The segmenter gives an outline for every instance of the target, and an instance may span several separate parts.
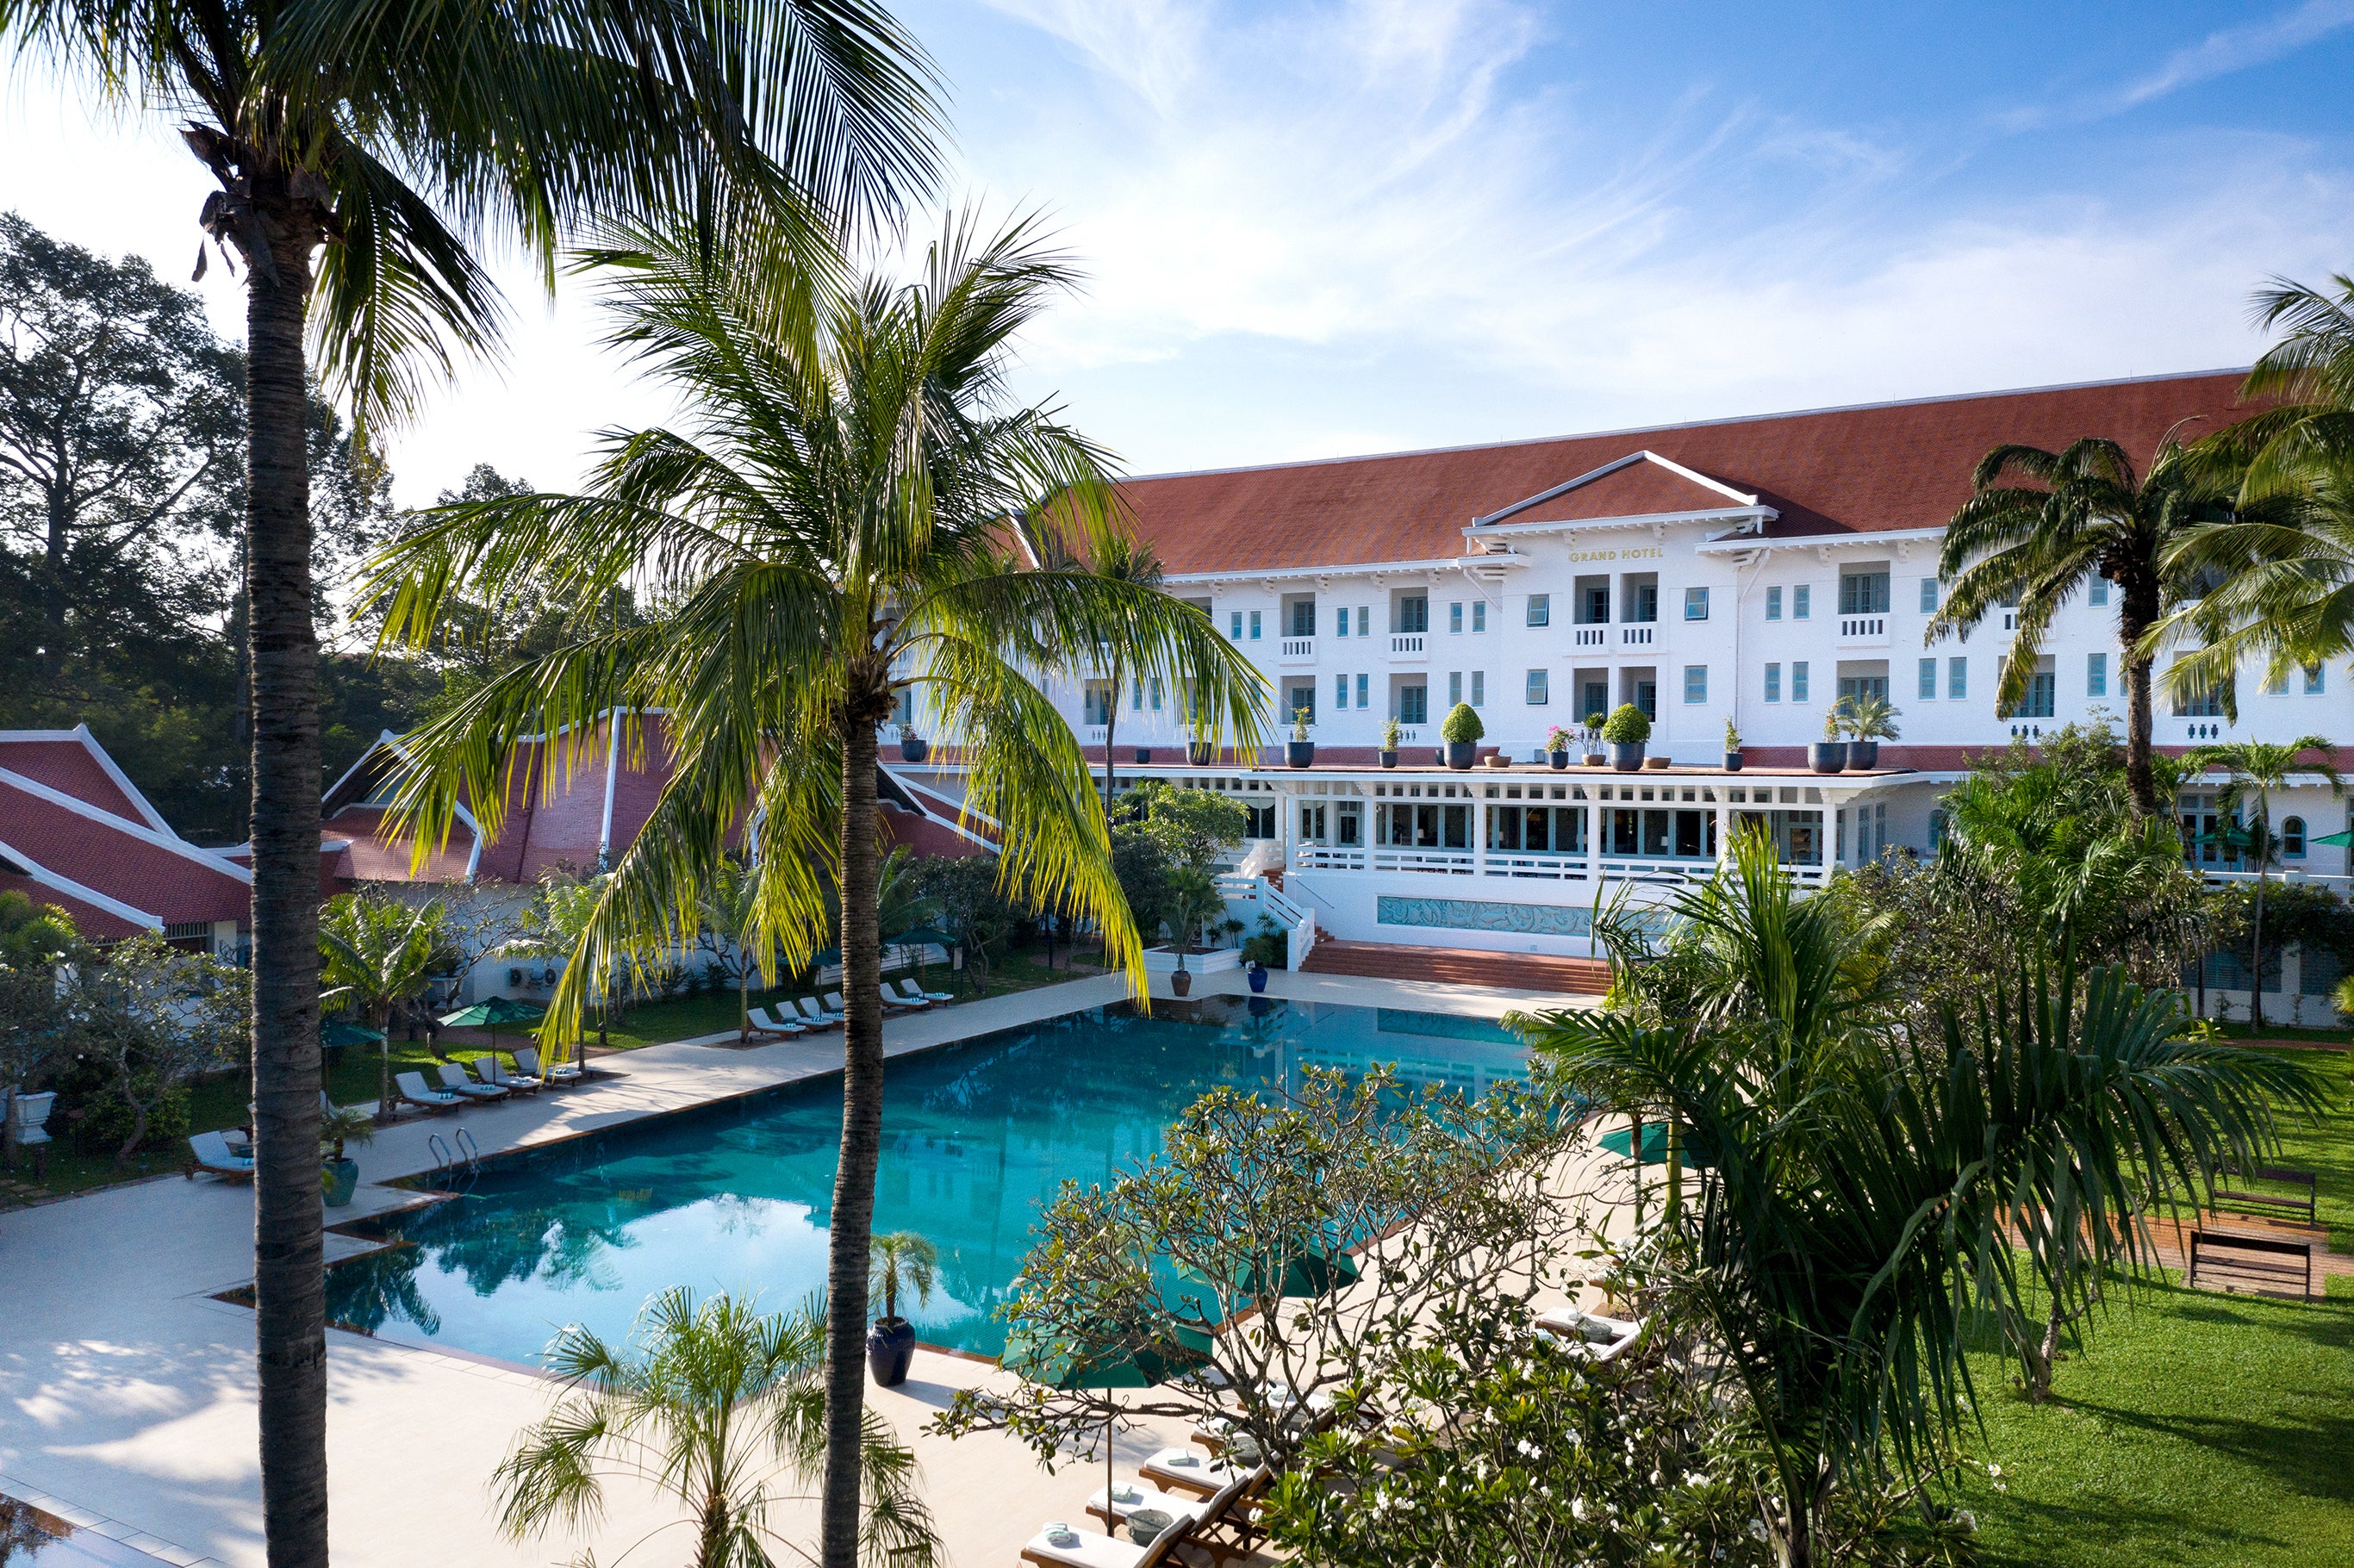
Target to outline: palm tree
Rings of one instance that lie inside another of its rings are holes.
[[[431,384],[500,343],[504,306],[475,251],[490,234],[522,240],[552,287],[557,252],[584,216],[664,212],[716,181],[748,193],[806,261],[822,258],[827,229],[866,226],[933,177],[931,70],[917,48],[871,0],[785,0],[712,12],[644,2],[432,6],[228,0],[0,0],[0,32],[63,76],[95,81],[114,105],[166,111],[217,184],[196,217],[207,237],[246,264],[248,488],[244,560],[254,736],[252,813],[257,1319],[264,1533],[273,1563],[327,1561],[323,1238],[315,1173],[319,1090],[317,887],[321,774],[306,425],[306,331],[316,337],[323,377],[349,394],[360,440],[413,412]]]
[[[1063,529],[1045,524],[1027,531],[1032,554],[1042,567],[1087,573],[1104,579],[1157,592],[1163,588],[1165,571],[1152,546],[1127,530],[1114,530],[1094,541],[1092,550],[1075,549]],[[1109,701],[1106,709],[1103,800],[1108,817],[1113,809],[1116,782],[1114,747],[1118,712],[1130,676],[1127,640],[1116,637],[1079,662],[1079,672],[1100,667],[1108,677]]]
[[[2138,1207],[2154,1177],[2195,1192],[2221,1166],[2277,1144],[2271,1101],[2318,1104],[2307,1064],[2184,1038],[2192,1023],[2170,992],[2143,992],[2113,968],[2079,985],[2071,959],[2026,966],[1969,1019],[1946,1008],[1934,1051],[1873,1022],[1856,986],[1876,936],[1845,923],[1834,899],[1799,900],[1762,833],[1744,832],[1716,882],[1680,895],[1669,913],[1685,925],[1680,1012],[1653,1022],[1628,1009],[1515,1019],[1532,1045],[1607,1103],[1649,1105],[1711,1160],[1681,1226],[1682,1264],[1672,1310],[1691,1312],[1739,1383],[1766,1439],[1781,1496],[1765,1513],[1778,1561],[1796,1568],[1816,1562],[1815,1523],[1834,1485],[1890,1460],[1910,1470],[1959,1428],[1973,1393],[1962,1348],[1967,1314],[1980,1305],[2019,1309],[2033,1285],[2073,1301],[2108,1266],[2147,1267],[2150,1254]]]
[[[938,1258],[937,1247],[918,1232],[900,1231],[874,1238],[869,1292],[884,1298],[884,1319],[897,1319],[897,1298],[903,1290],[915,1296],[918,1305],[928,1304],[937,1286]]]
[[[795,969],[819,947],[829,886],[838,891],[846,1006],[843,1136],[832,1213],[827,1290],[830,1435],[822,1545],[828,1568],[854,1563],[862,1355],[883,1072],[878,928],[877,735],[903,689],[917,688],[963,750],[968,810],[995,825],[999,888],[1014,903],[1076,909],[1102,921],[1140,992],[1141,950],[1110,870],[1106,826],[1077,739],[1030,677],[1124,636],[1136,669],[1196,684],[1212,724],[1256,744],[1259,680],[1198,610],[1159,593],[1076,572],[1025,569],[1010,555],[1007,521],[1052,503],[1099,535],[1108,527],[1112,493],[1102,453],[1041,407],[1010,407],[1004,383],[1009,342],[1072,277],[1023,224],[983,240],[968,219],[951,222],[914,284],[865,280],[844,299],[798,308],[764,240],[719,209],[691,227],[618,232],[599,257],[620,340],[673,386],[691,427],[611,433],[588,493],[501,498],[441,511],[380,560],[375,586],[390,593],[386,637],[423,640],[449,592],[591,605],[623,580],[649,579],[650,623],[595,632],[499,677],[412,737],[418,766],[399,810],[417,831],[437,837],[461,797],[495,834],[508,760],[525,734],[578,734],[595,714],[663,709],[674,768],[646,825],[610,874],[550,1007],[547,1030],[577,1019],[586,977],[635,953],[674,948],[740,825],[758,872],[760,923]]]
[[[356,1010],[381,1036],[378,1120],[388,1124],[396,1115],[389,1060],[389,1034],[395,1010],[424,993],[450,958],[443,932],[445,910],[438,899],[414,910],[380,897],[348,893],[331,901],[322,916],[319,934],[323,980],[330,989],[321,994],[322,1002],[337,1001]]]
[[[748,1001],[751,977],[757,966],[756,948],[758,935],[758,875],[739,858],[731,856],[722,860],[700,895],[698,906],[700,931],[726,945],[732,955],[739,1002],[739,1042],[749,1042],[751,1030]]]
[[[543,1356],[561,1392],[550,1414],[524,1432],[493,1477],[504,1530],[516,1541],[534,1539],[559,1521],[577,1529],[599,1518],[607,1476],[651,1481],[685,1509],[696,1537],[693,1568],[769,1568],[780,1542],[801,1556],[769,1523],[769,1509],[801,1495],[778,1489],[783,1476],[805,1484],[823,1472],[829,1421],[822,1376],[826,1330],[814,1310],[768,1315],[723,1293],[701,1302],[683,1286],[661,1293],[644,1304],[631,1346],[616,1348],[578,1324],[562,1330]],[[915,1492],[915,1459],[870,1413],[863,1418],[856,1460],[864,1499],[857,1521],[872,1559],[927,1568],[940,1560],[928,1510]]]
[[[1976,493],[1949,520],[1938,569],[1948,584],[1944,602],[1928,625],[1926,641],[1967,634],[1999,607],[2015,607],[2015,637],[1999,670],[1998,704],[2014,712],[2027,694],[2051,620],[2062,605],[2097,578],[2114,584],[2126,697],[2127,777],[2136,814],[2145,820],[2160,814],[2151,763],[2152,724],[2149,631],[2185,594],[2186,570],[2168,556],[2169,547],[2193,530],[2230,519],[2231,489],[2168,435],[2142,475],[2118,442],[2088,436],[2058,453],[2014,443],[1997,447],[1980,461],[1972,477]]]
[[[2268,867],[2277,859],[2277,847],[2270,830],[2271,793],[2287,789],[2291,774],[2317,774],[2338,795],[2344,788],[2335,766],[2336,747],[2325,737],[2307,734],[2284,745],[2246,741],[2198,746],[2184,756],[2185,768],[2194,773],[2212,768],[2225,772],[2226,781],[2217,799],[2225,814],[2243,821],[2247,856],[2254,862],[2256,873],[2252,927],[2252,1026],[2262,1027],[2263,925]],[[2300,762],[2306,753],[2318,757],[2317,762]]]

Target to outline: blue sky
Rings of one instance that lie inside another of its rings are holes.
[[[901,11],[950,78],[958,149],[950,193],[997,212],[1043,209],[1090,273],[1090,286],[1026,344],[1021,380],[1144,472],[1466,442],[1796,408],[2246,363],[2260,348],[2244,300],[2264,277],[2354,270],[2354,139],[2343,104],[2354,73],[2354,0],[2241,5],[1521,5],[1488,0],[1201,5],[1164,0],[903,0]],[[511,363],[455,390],[393,449],[403,499],[421,502],[478,459],[555,485],[575,477],[588,429],[661,416],[661,397],[584,346],[590,323],[576,301],[545,311],[524,291]],[[0,203],[96,248],[140,250],[183,277],[202,189],[193,164],[156,127],[94,127],[81,109],[22,74],[8,79],[0,127],[20,148],[0,175]],[[219,272],[205,285],[225,331],[241,313]]]

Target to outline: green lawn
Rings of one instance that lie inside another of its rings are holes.
[[[2354,1560],[2354,1298],[2302,1303],[2188,1291],[2170,1284],[2146,1291],[2137,1306],[2118,1303],[2093,1330],[2090,1351],[2075,1353],[2056,1372],[2053,1402],[2035,1409],[2008,1386],[2008,1369],[1992,1354],[1977,1358],[1988,1434],[1969,1443],[1972,1455],[2001,1466],[2001,1492],[1981,1470],[1963,1489],[1962,1504],[1976,1512],[1990,1562],[2009,1568],[2311,1568]]]

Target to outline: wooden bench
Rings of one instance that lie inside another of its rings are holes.
[[[2313,1172],[2280,1168],[2259,1168],[2249,1173],[2226,1165],[2220,1173],[2226,1178],[2251,1179],[2302,1187],[2301,1196],[2219,1187],[2213,1193],[2210,1205],[2211,1212],[2229,1211],[2252,1216],[2300,1215],[2308,1227],[2317,1224],[2317,1179]]]
[[[2300,1299],[2313,1298],[2313,1241],[2251,1232],[2201,1230],[2191,1234],[2186,1284],[2227,1291],[2285,1295],[2293,1288]]]

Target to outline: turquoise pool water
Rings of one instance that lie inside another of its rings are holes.
[[[1493,1023],[1447,1015],[1221,997],[1140,1016],[1125,1006],[1084,1012],[893,1061],[888,1070],[875,1229],[921,1231],[940,1250],[940,1287],[927,1308],[900,1303],[925,1340],[992,1355],[1002,1348],[1002,1327],[988,1315],[1020,1268],[1035,1215],[1066,1179],[1098,1182],[1159,1151],[1165,1128],[1184,1107],[1211,1087],[1291,1088],[1308,1065],[1359,1071],[1394,1063],[1405,1079],[1475,1094],[1523,1068],[1518,1039]],[[618,1339],[647,1296],[672,1285],[757,1293],[772,1308],[792,1305],[822,1287],[840,1120],[840,1079],[832,1076],[487,1163],[454,1200],[381,1224],[385,1234],[409,1244],[329,1271],[329,1318],[392,1339],[532,1362],[558,1326],[578,1321]]]

